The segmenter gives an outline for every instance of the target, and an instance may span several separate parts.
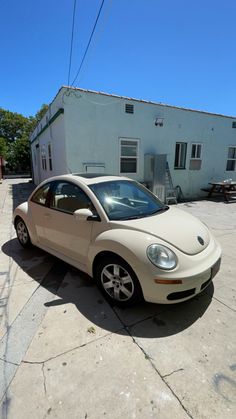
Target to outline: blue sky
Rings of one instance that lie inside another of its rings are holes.
[[[235,22],[236,10],[236,0],[197,0],[105,0],[103,8],[92,43],[79,78],[75,84],[78,87],[149,100],[185,107],[236,116],[236,26]],[[34,115],[43,103],[50,103],[62,85],[67,85],[72,18],[74,0],[0,0],[0,11],[1,23],[0,27],[1,51],[0,80],[0,107],[26,115]],[[100,5],[102,0],[77,0],[71,79],[75,76],[88,41]]]

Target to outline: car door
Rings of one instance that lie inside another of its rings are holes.
[[[50,199],[50,195],[52,188],[53,184],[52,182],[48,182],[36,190],[28,204],[29,208],[29,216],[33,221],[33,225],[35,230],[36,236],[36,244],[44,246],[45,244],[45,223],[47,220],[47,206]]]
[[[74,260],[81,265],[81,270],[85,264],[92,233],[93,221],[78,221],[73,214],[75,210],[82,208],[89,208],[95,211],[95,209],[91,201],[83,190],[74,183],[66,181],[58,181],[54,183],[54,187],[50,198],[50,202],[45,215],[44,234],[44,243],[51,249],[55,250],[66,257]]]

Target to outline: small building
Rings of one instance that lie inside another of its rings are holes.
[[[157,170],[163,165],[163,161],[168,163],[169,173],[174,187],[181,191],[183,196],[188,199],[206,196],[202,190],[209,182],[231,178],[236,180],[236,117],[228,116],[140,100],[98,92],[69,87],[62,87],[50,105],[48,110],[33,132],[30,139],[32,155],[33,178],[36,184],[45,179],[52,176],[65,173],[79,173],[83,172],[117,174],[125,175],[142,182],[150,183],[150,175],[154,170],[153,165],[156,160]],[[159,164],[158,156],[165,159]]]

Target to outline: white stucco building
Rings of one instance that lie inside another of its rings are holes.
[[[199,197],[205,194],[200,190],[207,186],[209,181],[230,178],[236,180],[236,117],[222,115],[177,107],[103,93],[74,88],[62,87],[50,105],[47,112],[30,137],[34,183],[38,184],[42,180],[57,174],[88,172],[100,172],[126,175],[142,182],[146,180],[145,155],[166,155],[174,187],[179,185],[185,198]]]

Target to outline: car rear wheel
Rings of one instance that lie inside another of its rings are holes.
[[[143,300],[143,296],[141,287],[139,282],[135,274],[130,266],[122,259],[118,257],[114,256],[109,256],[99,262],[97,266],[96,273],[96,277],[98,285],[107,299],[113,304],[121,306],[128,306]]]
[[[16,227],[16,232],[19,243],[25,248],[31,247],[32,245],[29,234],[28,230],[24,222],[21,218],[18,218],[16,221],[15,225]]]

